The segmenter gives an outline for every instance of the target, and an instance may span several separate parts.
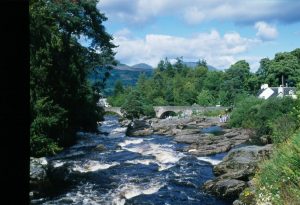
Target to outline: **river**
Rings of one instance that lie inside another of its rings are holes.
[[[56,187],[54,192],[50,195],[31,200],[31,204],[77,204],[132,205],[174,205],[180,204],[201,205],[230,205],[232,202],[219,199],[202,191],[200,186],[206,181],[215,177],[212,172],[212,164],[218,163],[224,157],[224,153],[209,157],[197,157],[182,151],[186,145],[174,142],[171,137],[158,135],[152,135],[145,137],[125,137],[125,131],[118,122],[118,118],[114,116],[106,116],[105,120],[99,128],[100,131],[108,134],[79,133],[77,143],[54,157],[47,159],[57,167],[62,166],[67,163],[72,165],[72,171],[77,174],[74,178],[72,185],[65,187]],[[100,152],[94,150],[95,146],[102,143],[106,148],[106,151]]]

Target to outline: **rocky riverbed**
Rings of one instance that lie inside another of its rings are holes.
[[[218,117],[197,117],[193,118],[180,118],[135,120],[131,122],[129,121],[124,121],[122,126],[128,126],[127,135],[132,136],[145,136],[153,134],[157,134],[164,135],[173,136],[176,142],[186,143],[190,145],[183,151],[187,151],[193,154],[199,156],[205,156],[229,151],[232,148],[236,146],[244,143],[248,141],[252,134],[250,130],[240,129],[237,128],[227,129],[226,123],[219,122]],[[217,129],[222,128],[219,130]]]
[[[53,158],[30,159],[30,184],[31,190],[30,194],[32,204],[73,204],[83,200],[90,204],[96,203],[115,204],[139,204],[146,201],[150,204],[167,203],[171,204],[184,201],[185,204],[229,204],[242,205],[241,201],[235,200],[245,188],[251,186],[253,176],[260,161],[268,158],[272,150],[272,145],[258,146],[247,144],[252,134],[250,130],[238,129],[229,129],[226,124],[219,122],[217,117],[197,117],[193,118],[141,119],[132,121],[126,120],[118,122],[114,119],[104,122],[100,129],[104,134],[88,134],[80,135],[78,143],[57,156]],[[147,190],[142,188],[147,185]],[[211,197],[214,194],[216,198]],[[104,180],[108,177],[108,181]]]
[[[264,146],[248,145],[247,144],[251,139],[253,133],[249,130],[237,128],[228,129],[226,123],[220,122],[219,121],[218,117],[198,117],[194,118],[184,118],[154,119],[145,119],[130,121],[124,121],[123,125],[128,127],[127,134],[131,136],[146,136],[152,134],[159,134],[173,136],[176,142],[185,143],[190,144],[183,150],[197,156],[206,156],[218,153],[229,152],[223,159],[221,163],[215,165],[213,169],[216,178],[212,180],[208,180],[204,185],[202,189],[221,198],[232,199],[237,199],[242,191],[247,187],[252,188],[252,182],[251,180],[255,173],[259,162],[269,157],[272,150],[272,145],[268,144]],[[235,200],[233,204],[237,205],[242,204],[239,200]]]

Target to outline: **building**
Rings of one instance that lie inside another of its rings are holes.
[[[289,96],[295,99],[297,98],[296,93],[296,88],[294,87],[283,87],[282,85],[279,87],[269,87],[268,84],[263,84],[261,87],[260,91],[258,93],[258,97],[263,99],[267,99],[271,97],[278,97]]]

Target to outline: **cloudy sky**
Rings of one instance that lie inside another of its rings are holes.
[[[119,46],[116,50],[116,59],[129,65],[140,63],[146,63],[156,67],[159,60],[167,57],[171,59],[182,56],[185,61],[196,61],[204,58],[208,64],[220,69],[225,69],[238,60],[244,59],[249,62],[252,71],[257,71],[260,59],[266,57],[273,58],[275,53],[289,51],[300,47],[300,0],[294,0],[100,0],[97,6],[109,19],[104,23],[107,30],[114,38],[114,43]]]

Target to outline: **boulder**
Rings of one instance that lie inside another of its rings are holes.
[[[258,164],[261,160],[269,158],[272,151],[272,144],[262,146],[254,146],[256,145],[242,147],[231,150],[223,159],[222,162],[213,167],[213,171],[218,177],[212,180],[207,181],[203,186],[205,190],[218,196],[227,198],[236,199],[240,194],[246,187],[253,187],[251,179],[255,173],[255,171],[257,168]],[[235,201],[234,204],[238,205],[242,202],[238,201]]]
[[[226,155],[222,161],[222,162],[215,166],[213,170],[216,176],[217,175],[218,176],[223,174],[232,175],[232,178],[246,178],[254,174],[255,170],[257,167],[258,162],[269,157],[270,154],[272,149],[272,145],[270,143],[269,145],[263,146],[257,146],[255,145],[243,147],[232,150]],[[234,174],[236,175],[238,176],[234,176]]]
[[[48,166],[48,162],[46,158],[45,157],[39,158],[35,158],[31,157],[30,160],[30,185],[33,186],[42,186],[43,184],[48,182],[47,173]]]
[[[134,120],[128,125],[128,129],[127,130],[126,135],[131,136],[142,136],[149,135],[153,133],[153,129],[152,131],[149,120],[141,119],[137,119],[139,120]]]
[[[225,198],[228,199],[233,199],[237,198],[242,190],[246,187],[246,183],[244,181],[233,179],[224,179],[218,180],[220,179],[216,179],[214,180],[210,180],[205,183],[203,187],[205,190],[219,197]]]
[[[35,158],[31,157],[30,160],[30,192],[29,194],[30,198],[33,198],[39,195],[46,190],[51,186],[50,180],[48,176],[48,172],[49,166],[47,159],[45,157],[39,158]]]
[[[106,151],[106,147],[102,144],[97,145],[94,149],[96,151],[101,152]]]
[[[55,166],[55,165],[51,163],[49,167],[48,174],[49,179],[54,187],[57,186],[58,186],[62,187],[67,186],[75,182],[76,182],[77,173],[74,171],[73,170],[73,165],[71,162],[67,162],[60,166]]]

